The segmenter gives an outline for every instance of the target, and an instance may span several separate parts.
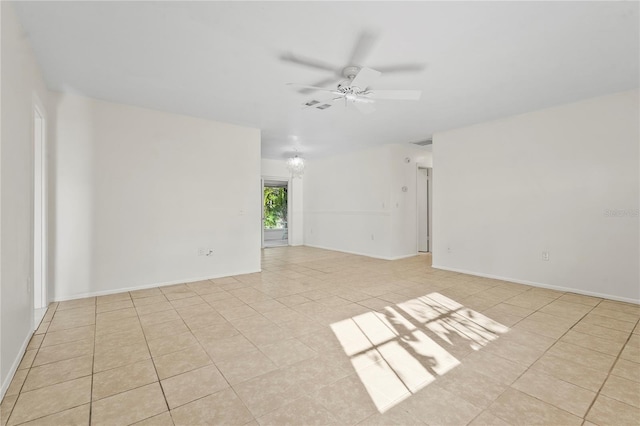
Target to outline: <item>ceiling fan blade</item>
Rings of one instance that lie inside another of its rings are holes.
[[[334,73],[338,73],[340,68],[322,61],[293,54],[293,53],[288,52],[281,55],[280,59],[284,61],[313,68],[330,71]]]
[[[363,95],[370,99],[391,100],[419,100],[422,92],[419,90],[372,90]]]
[[[319,81],[309,86],[314,87],[322,87],[327,85],[333,82],[336,86],[338,82],[337,78],[331,77]],[[307,88],[303,88],[298,91],[298,92],[303,94],[307,94],[312,93],[318,89]]]
[[[370,31],[362,31],[359,35],[348,61],[348,65],[358,66],[362,66],[369,55],[378,38],[378,35]]]
[[[355,107],[362,113],[367,114],[369,114],[375,112],[376,110],[372,103],[366,102],[354,102]]]
[[[426,68],[426,64],[422,63],[410,63],[406,64],[402,64],[386,66],[378,67],[373,67],[377,70],[385,74],[388,73],[411,72],[418,72],[422,71]]]
[[[304,89],[312,89],[310,90],[329,92],[336,94],[340,94],[341,93],[333,89],[329,89],[315,86],[298,84],[294,83],[286,83],[286,85]]]
[[[373,69],[364,67],[360,69],[358,73],[350,84],[352,86],[358,87],[362,90],[366,90],[366,88],[370,86],[377,78],[379,78],[382,73]]]

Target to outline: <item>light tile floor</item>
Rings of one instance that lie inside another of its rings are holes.
[[[165,425],[231,424],[236,425],[386,424],[473,425],[537,424],[554,425],[636,425],[640,423],[640,306],[432,269],[428,254],[397,261],[386,261],[305,247],[288,247],[263,250],[263,272],[52,304],[36,332],[1,405],[2,425],[132,424]]]

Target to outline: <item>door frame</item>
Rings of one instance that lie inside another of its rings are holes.
[[[432,223],[432,192],[433,170],[432,166],[422,163],[416,163],[416,253],[425,253],[420,251],[419,231],[420,227],[419,200],[420,195],[418,192],[418,182],[420,169],[427,169],[427,246],[427,253],[432,253],[433,244]]]
[[[32,132],[33,142],[32,150],[33,162],[32,174],[31,227],[31,281],[28,286],[32,297],[33,309],[45,309],[49,303],[48,280],[48,175],[47,160],[48,156],[47,129],[48,125],[46,113],[42,103],[38,97],[34,95],[33,100]],[[34,317],[34,329],[38,326],[39,321]]]

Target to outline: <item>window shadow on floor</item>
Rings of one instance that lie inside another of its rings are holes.
[[[356,372],[379,411],[384,412],[423,388],[461,363],[451,352],[459,345],[467,345],[472,350],[478,350],[508,331],[507,327],[438,293],[430,294],[386,307],[378,311],[372,311],[331,324],[331,328],[342,346]]]

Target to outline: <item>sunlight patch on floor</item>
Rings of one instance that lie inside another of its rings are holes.
[[[384,412],[421,389],[460,364],[459,360],[448,352],[444,347],[467,343],[473,350],[478,350],[508,331],[507,327],[438,293],[431,294],[389,306],[378,312],[372,311],[334,323],[331,327],[359,377],[379,411]],[[436,342],[429,334],[442,342]]]

